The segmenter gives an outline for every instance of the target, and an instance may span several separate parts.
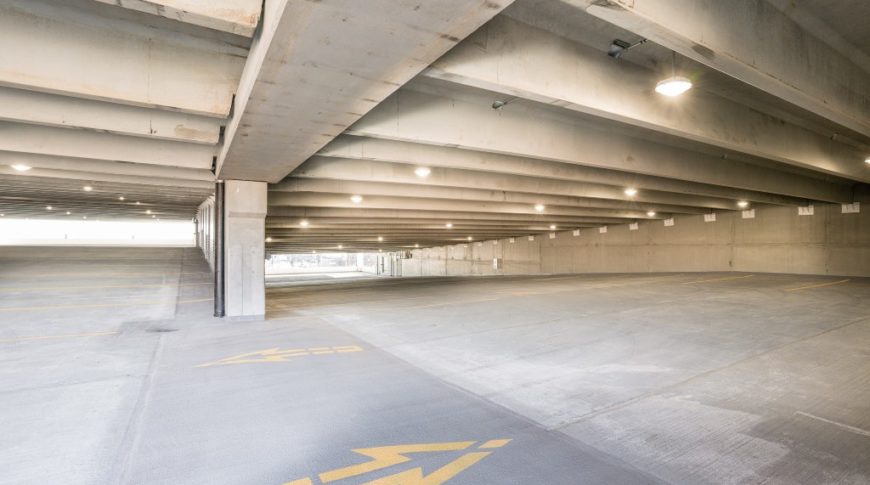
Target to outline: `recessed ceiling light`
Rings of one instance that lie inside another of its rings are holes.
[[[654,217],[656,214],[656,212],[654,211],[648,211],[647,214],[648,217]]]
[[[385,239],[381,236],[378,236],[377,240],[380,242],[381,242]]]
[[[361,195],[352,195],[350,198],[350,199],[353,203],[358,204],[362,202],[363,198]]]
[[[417,176],[421,178],[425,178],[429,176],[431,172],[431,169],[427,167],[417,167],[414,171],[414,172]]]
[[[93,190],[94,189],[90,186],[84,186],[83,189],[84,191],[89,192]]]
[[[551,230],[554,230],[558,227],[554,224],[552,224],[549,226]]]
[[[304,220],[300,220],[299,225],[304,228],[309,226],[309,222],[308,221],[303,219]]]
[[[266,237],[265,242],[272,242],[272,238],[270,237]]]
[[[543,212],[545,209],[547,207],[543,204],[536,204],[534,207],[536,211],[541,212]]]
[[[749,206],[749,202],[747,201],[742,200],[737,202],[738,207],[743,208],[745,208]]]
[[[122,201],[126,200],[125,199],[125,197],[123,196],[119,196],[119,200]]]
[[[637,193],[637,189],[633,188],[626,188],[624,191],[624,192],[627,196],[632,197],[636,195]]]
[[[451,223],[446,223],[445,225],[446,229],[447,227],[448,229],[453,228],[453,224]]]
[[[24,172],[29,170],[33,167],[23,164],[14,164],[10,166],[15,170],[20,172]]]

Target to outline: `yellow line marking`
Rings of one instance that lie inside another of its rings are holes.
[[[468,449],[479,442],[473,441],[401,445],[354,449],[355,453],[371,458],[370,461],[318,474],[320,483],[328,483],[366,474],[411,461],[405,454],[460,451]],[[441,485],[478,462],[493,452],[468,452],[424,477],[422,466],[363,483],[363,485]],[[484,449],[488,444],[492,448],[504,446],[511,440],[490,440],[479,447]],[[309,477],[287,482],[283,485],[313,485],[313,480]]]
[[[838,281],[818,284],[798,287],[785,289],[784,291],[797,291],[807,289],[823,287],[841,284],[850,281],[850,279],[844,279]]]
[[[80,337],[106,336],[111,335],[117,335],[119,332],[96,332],[94,333],[70,334],[41,336],[27,336],[5,339],[0,339],[0,343],[11,343],[24,341],[28,341],[50,339],[58,339]]]
[[[321,355],[339,353],[356,352],[360,352],[364,350],[360,346],[352,346],[326,347],[292,349],[282,350],[278,348],[274,348],[246,353],[226,358],[213,362],[198,365],[195,367],[207,367],[225,365],[255,363],[284,362],[293,357],[301,357],[309,355]]]
[[[206,283],[180,284],[167,283],[163,284],[129,285],[114,285],[92,286],[60,287],[22,287],[16,288],[4,287],[0,287],[0,292],[22,292],[45,291],[74,291],[94,289],[132,288],[149,288],[172,287],[212,286],[212,282]]]
[[[181,304],[187,304],[204,302],[213,300],[210,298],[205,299],[187,300],[174,302],[168,301],[143,301],[120,303],[92,304],[58,305],[50,306],[28,307],[0,307],[0,312],[29,311],[51,310],[56,309],[89,308],[106,308],[132,306],[137,306]]]
[[[743,279],[753,277],[756,275],[744,275],[746,276],[741,276],[727,277],[711,279],[685,282],[681,284],[687,284],[704,283],[709,282],[726,281],[730,280]]]

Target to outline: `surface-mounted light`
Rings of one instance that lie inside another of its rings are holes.
[[[87,219],[87,216],[83,216],[83,219]]]
[[[270,237],[266,237],[265,242],[272,242],[272,238]]]
[[[315,254],[318,252],[316,250],[312,250],[312,253]]]
[[[343,249],[343,245],[339,244],[338,247],[338,249]]]
[[[51,205],[47,205],[49,206],[46,206],[46,210],[50,210],[49,211],[53,210],[53,207]]]
[[[673,76],[658,82],[655,88],[655,91],[660,94],[671,97],[675,97],[680,95],[692,88],[693,84],[688,78],[681,76]]]
[[[554,230],[558,227],[554,224],[552,224],[549,226],[551,230]]]
[[[156,218],[156,215],[153,215],[150,217],[155,218]]]
[[[363,198],[361,195],[352,195],[350,198],[350,199],[353,203],[358,204],[362,202]]]
[[[453,228],[453,224],[451,223],[446,223],[445,225],[446,229],[447,227],[448,229]]]
[[[637,193],[637,189],[633,188],[626,188],[624,191],[624,192],[627,196],[632,197],[636,195]]]
[[[869,157],[865,159],[865,163],[870,164],[870,157]]]
[[[300,226],[303,227],[307,227],[309,226],[309,222],[306,220],[301,220],[299,223]]]
[[[385,239],[381,236],[378,236],[377,240],[380,242],[381,242]]]
[[[71,212],[70,211],[66,211],[66,215],[71,215]]]
[[[749,206],[749,203],[750,202],[741,200],[737,202],[738,207],[743,208],[745,208]]]
[[[119,196],[119,198],[117,198],[121,201],[124,201],[125,199],[125,197],[123,196]]]
[[[648,217],[654,217],[656,214],[656,212],[654,211],[648,211],[647,214]]]
[[[136,204],[137,205],[141,205],[141,202],[140,201],[136,201],[135,205]]]
[[[148,215],[152,214],[152,212],[149,208],[149,210],[146,210],[146,214],[150,214]]]
[[[536,204],[534,207],[536,211],[541,212],[543,212],[545,209],[546,208],[544,204]]]
[[[33,167],[23,164],[14,164],[10,166],[15,170],[20,172],[24,172],[29,170]]]
[[[431,172],[431,169],[427,167],[417,167],[414,171],[414,172],[417,176],[421,178],[425,178],[429,176]]]
[[[89,192],[93,190],[94,189],[90,186],[84,186],[83,189],[84,191]]]
[[[472,241],[473,239],[473,237],[472,236],[468,236],[467,239],[468,241]]]

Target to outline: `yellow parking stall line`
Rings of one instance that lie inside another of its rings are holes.
[[[364,349],[355,345],[349,346],[341,346],[291,349],[282,350],[279,348],[273,348],[251,352],[226,358],[216,361],[198,365],[195,367],[207,367],[237,364],[266,363],[286,362],[291,358],[315,355],[332,354],[342,352],[360,352]]]
[[[129,285],[110,285],[88,286],[64,287],[22,287],[16,288],[4,287],[0,287],[0,292],[25,292],[48,291],[74,291],[100,289],[111,289],[122,288],[126,289],[135,288],[142,288],[179,287],[212,286],[212,282],[202,283],[182,284],[178,285],[169,283],[161,284]]]
[[[713,282],[724,281],[742,279],[753,277],[756,275],[745,275],[743,276],[738,276],[718,278],[702,280],[687,282],[681,283],[685,285],[690,284]]]
[[[39,336],[27,336],[4,339],[0,339],[0,343],[11,343],[37,340],[58,339],[68,338],[85,337],[107,336],[112,335],[116,335],[120,332],[96,332],[92,333],[70,334]]]
[[[786,289],[783,291],[798,291],[807,289],[824,287],[836,285],[845,283],[851,280],[849,279],[844,279],[839,281],[810,285]]]
[[[174,304],[187,304],[204,302],[213,300],[210,298],[205,299],[187,300],[174,302],[168,301],[143,301],[120,303],[88,304],[63,305],[45,306],[15,307],[0,307],[0,312],[32,311],[64,309],[83,308],[109,308],[116,307],[139,306]]]

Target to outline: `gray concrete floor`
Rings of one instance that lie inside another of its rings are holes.
[[[757,274],[682,274],[370,280],[269,288],[266,322],[228,323],[211,319],[210,274],[196,249],[0,249],[0,483],[259,484],[398,484],[765,483],[870,483],[870,280]]]

